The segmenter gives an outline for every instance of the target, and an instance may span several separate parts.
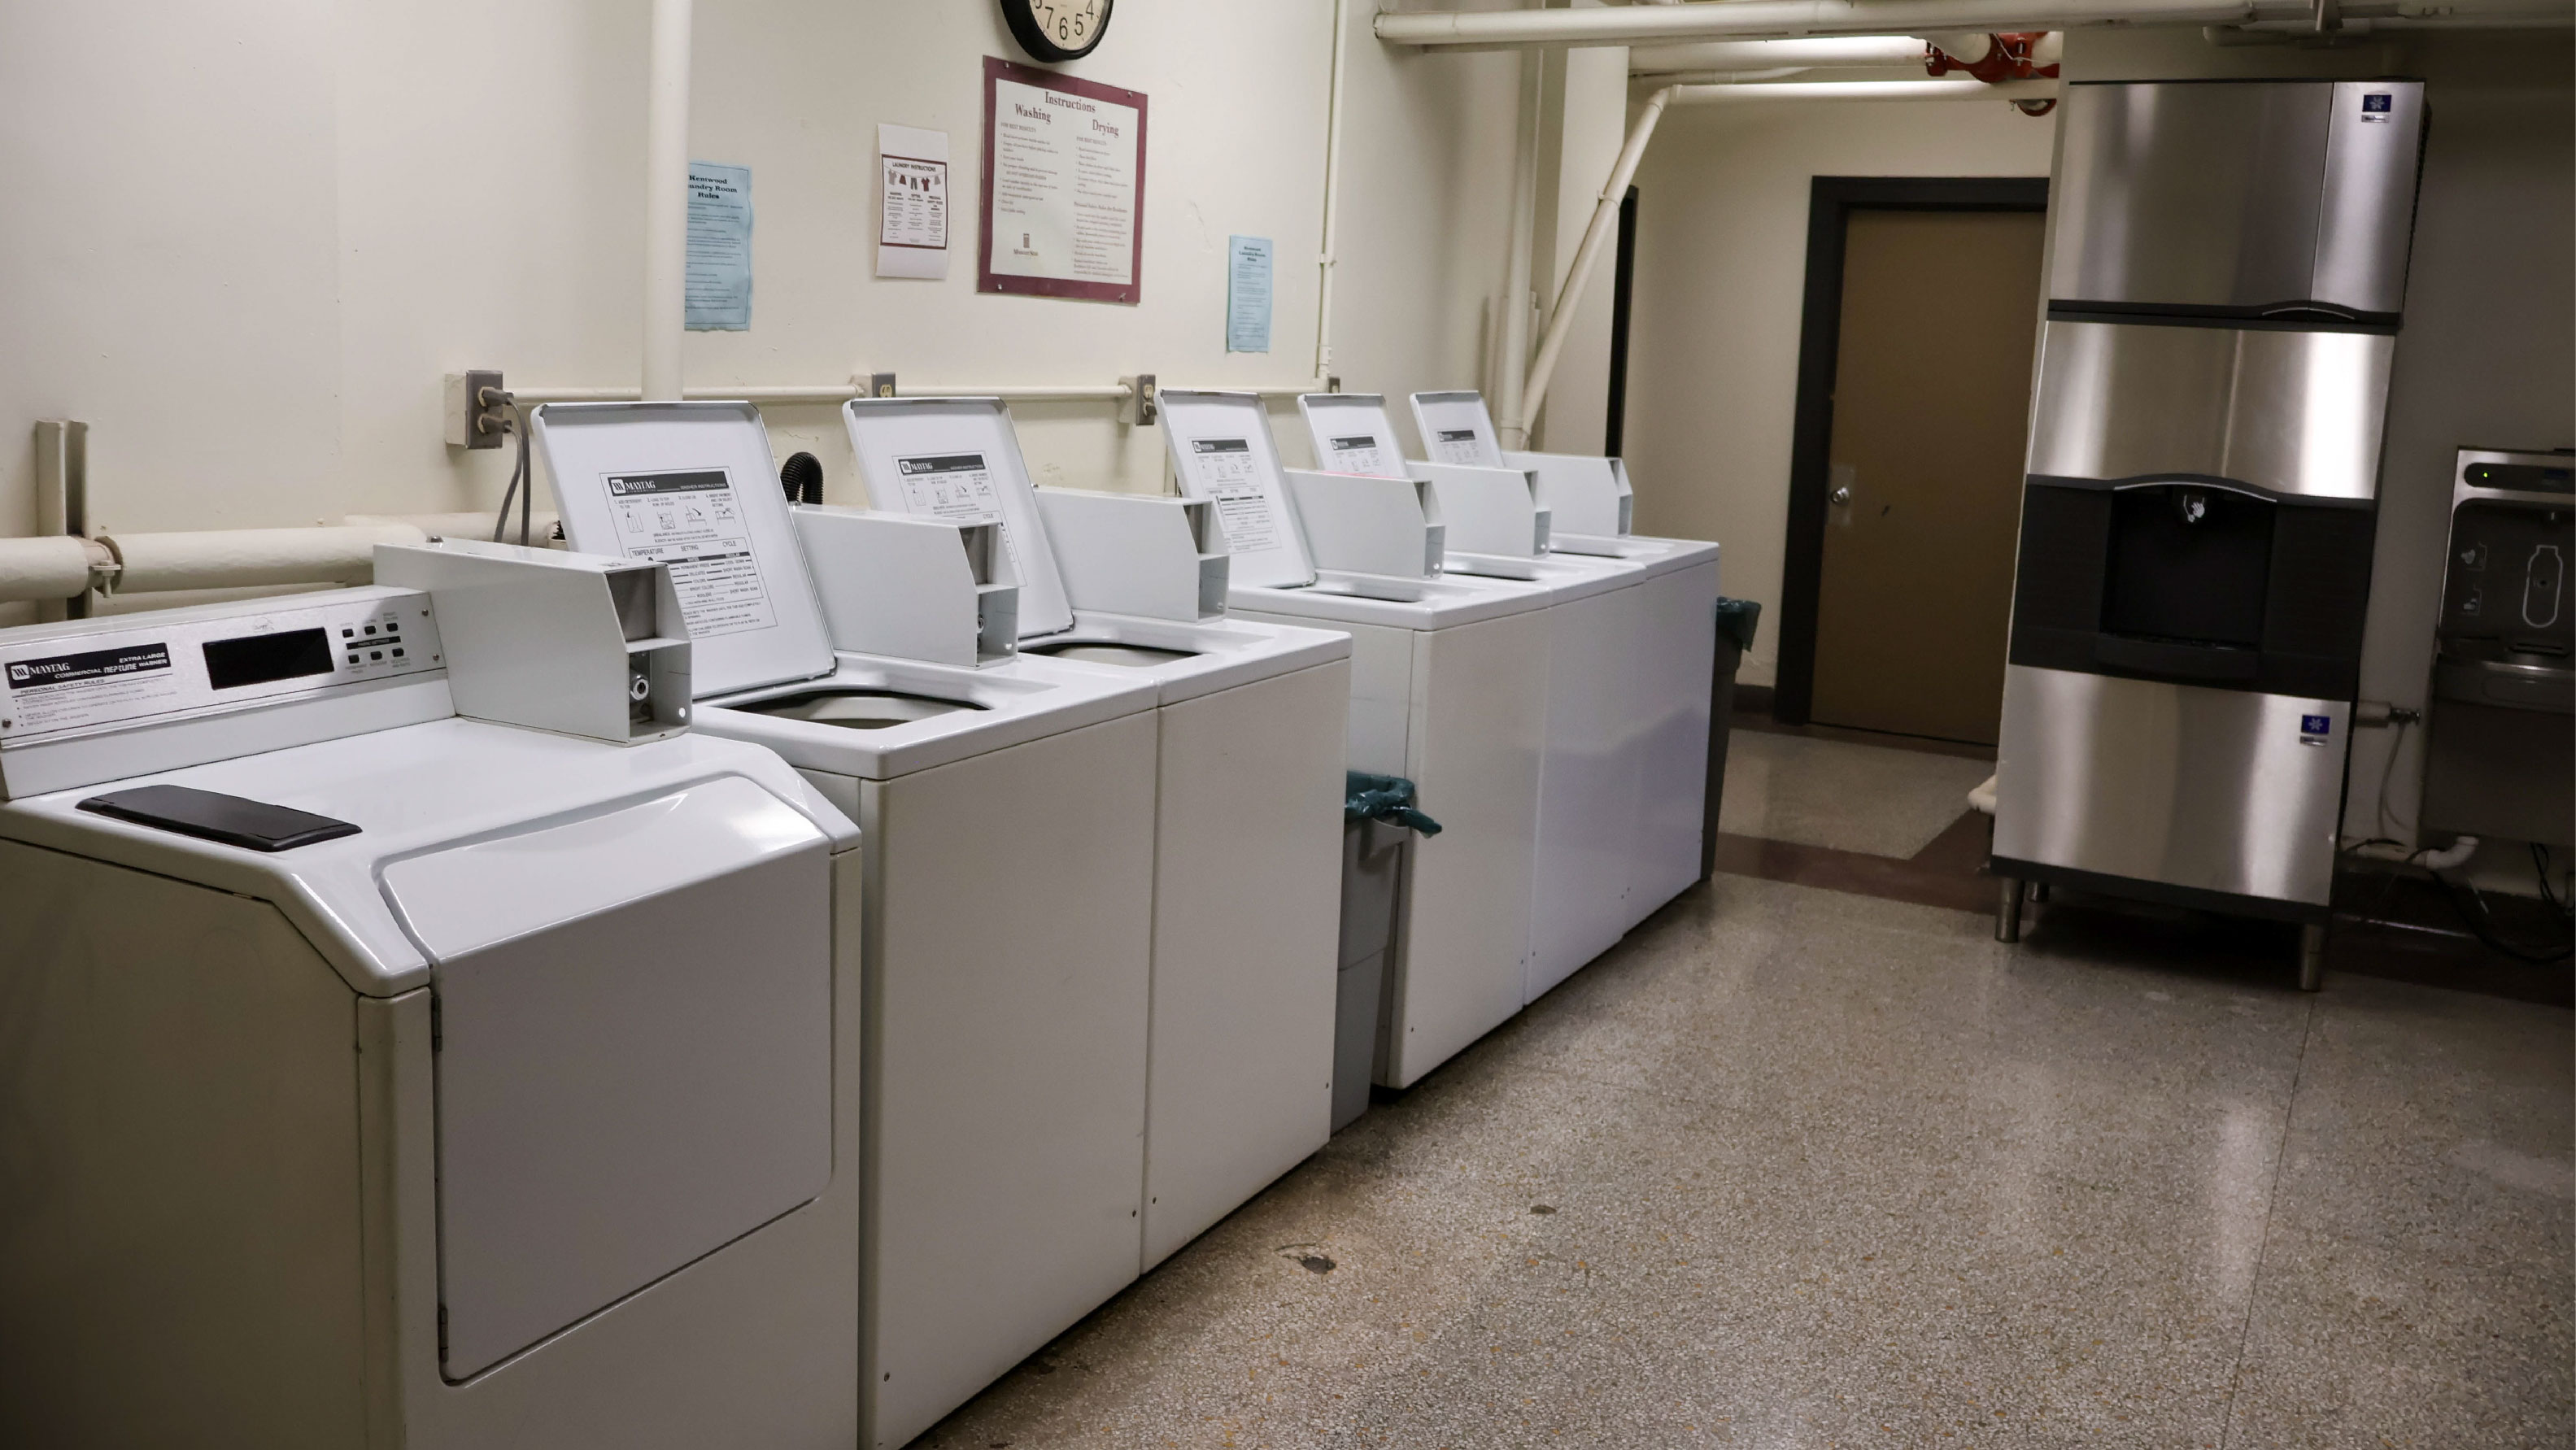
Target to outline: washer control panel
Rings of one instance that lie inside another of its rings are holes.
[[[368,588],[256,600],[0,633],[0,740],[11,744],[154,724],[445,669],[429,594],[413,590]]]

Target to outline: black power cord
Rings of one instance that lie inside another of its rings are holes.
[[[781,484],[789,504],[823,504],[824,472],[818,459],[809,452],[798,451],[785,460],[780,472]]]

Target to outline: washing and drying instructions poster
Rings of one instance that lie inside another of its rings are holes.
[[[1141,94],[987,56],[984,62],[986,127],[981,188],[979,291],[1133,303],[1139,301],[1145,170],[1146,97]]]
[[[1255,553],[1279,547],[1284,542],[1278,519],[1262,491],[1254,458],[1246,438],[1190,439],[1187,466],[1200,495],[1213,501],[1231,553]]]
[[[1437,429],[1428,441],[1434,461],[1451,464],[1478,465],[1483,462],[1484,453],[1473,428],[1457,429]]]
[[[777,622],[752,545],[749,527],[726,470],[715,469],[603,475],[616,539],[622,557],[659,561],[666,566],[692,636],[701,639],[772,627]]]
[[[695,161],[690,163],[685,280],[685,326],[689,331],[749,330],[752,293],[752,213],[750,168]]]
[[[1393,449],[1382,447],[1376,435],[1364,433],[1355,435],[1328,437],[1326,464],[1328,471],[1350,474],[1397,477],[1405,476]]]
[[[948,274],[949,220],[949,138],[947,132],[880,123],[881,222],[876,276],[943,280]]]
[[[1021,568],[999,489],[982,453],[967,452],[896,458],[896,472],[903,512],[962,522],[1000,524],[1004,548],[1015,578],[1024,581],[1029,577]]]
[[[1229,248],[1227,352],[1266,354],[1270,349],[1273,278],[1273,245],[1269,238],[1230,236]]]

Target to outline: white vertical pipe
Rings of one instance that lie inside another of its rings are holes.
[[[1528,49],[1520,56],[1521,74],[1518,96],[1519,125],[1517,129],[1503,316],[1500,329],[1500,362],[1496,384],[1496,428],[1504,448],[1518,449],[1527,446],[1528,419],[1523,403],[1523,380],[1528,357],[1538,162],[1539,102],[1546,53]]]
[[[1558,357],[1571,330],[1587,281],[1615,226],[1622,202],[1661,116],[1676,94],[1677,87],[1667,86],[1652,93],[1635,123],[1604,187],[1550,317],[1548,328],[1535,359],[1531,362],[1525,387],[1520,389],[1523,407],[1533,414],[1542,404]]]
[[[1347,0],[1335,0],[1331,24],[1331,47],[1319,286],[1314,375],[1319,379],[1329,379],[1333,363],[1331,335],[1337,252],[1337,193],[1339,181],[1345,77],[1344,55]]]
[[[682,397],[682,355],[687,241],[690,85],[693,0],[653,0],[648,88],[642,294],[642,397],[648,401],[679,401]]]

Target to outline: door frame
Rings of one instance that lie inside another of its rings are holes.
[[[1853,177],[1820,175],[1812,178],[1801,335],[1788,500],[1773,717],[1782,724],[1806,724],[1811,716],[1823,554],[1828,520],[1829,468],[1848,220],[1858,210],[2045,212],[2049,185],[2047,177]]]

